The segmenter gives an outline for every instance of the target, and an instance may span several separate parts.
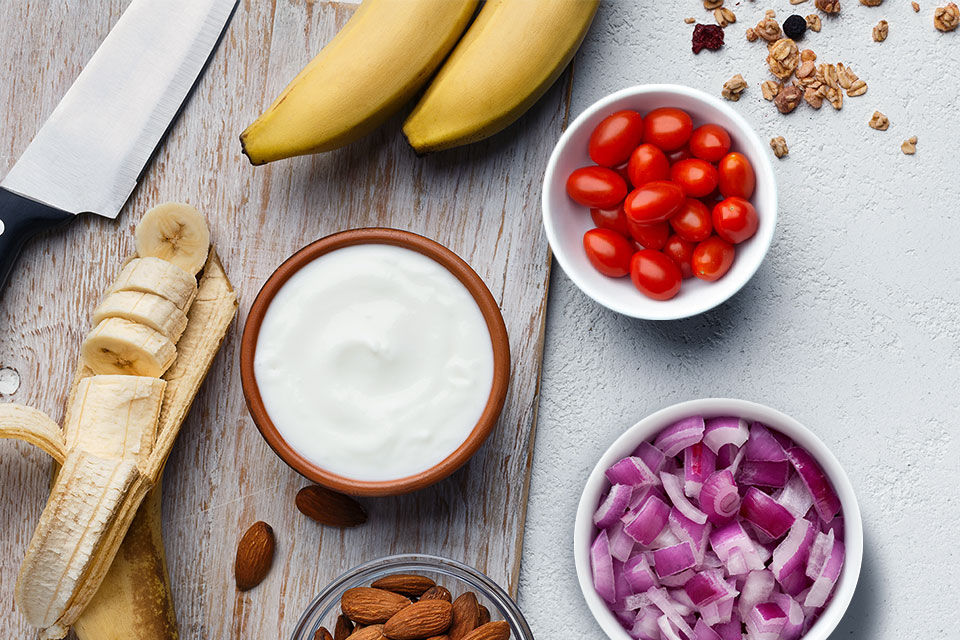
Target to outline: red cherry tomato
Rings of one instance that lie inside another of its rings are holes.
[[[600,166],[614,167],[627,161],[635,147],[640,144],[643,136],[643,120],[641,114],[632,110],[623,110],[612,114],[603,119],[592,132],[589,142],[589,157]]]
[[[755,186],[755,172],[746,156],[738,152],[732,152],[723,157],[718,164],[719,178],[719,190],[726,197],[734,196],[749,199],[753,194]]]
[[[656,109],[648,113],[644,120],[644,141],[653,144],[666,152],[677,150],[684,146],[690,138],[693,129],[691,117],[685,112],[679,109],[669,107]]]
[[[584,249],[589,260],[596,270],[609,277],[621,277],[630,273],[630,262],[634,249],[630,242],[623,236],[611,230],[598,228],[587,231],[583,238]]]
[[[729,133],[721,126],[714,124],[705,124],[694,130],[690,138],[689,147],[693,156],[714,163],[719,162],[729,151],[732,143]]]
[[[696,243],[687,241],[675,234],[669,237],[662,250],[664,254],[670,258],[677,264],[681,271],[684,280],[693,276],[691,261]]]
[[[629,194],[624,202],[624,208],[628,219],[640,224],[650,224],[669,219],[684,203],[685,197],[681,188],[673,182],[665,181],[652,181],[636,189]]]
[[[712,234],[713,228],[710,212],[707,206],[698,200],[691,198],[686,198],[684,204],[670,219],[670,225],[678,236],[684,240],[695,243],[705,240]]]
[[[612,208],[618,205],[624,198],[627,192],[626,182],[617,172],[609,168],[594,166],[590,166],[577,169],[571,173],[567,180],[566,187],[569,196],[579,204],[590,207],[607,208]]]
[[[660,222],[652,224],[638,224],[628,219],[628,223],[630,235],[642,248],[658,250],[662,249],[670,234],[670,225],[666,222]]]
[[[682,279],[681,270],[673,260],[661,252],[649,249],[644,249],[634,254],[631,260],[630,269],[631,278],[637,289],[647,296],[656,300],[667,300],[675,296],[680,290]]]
[[[718,182],[718,171],[711,163],[695,158],[689,158],[675,163],[671,168],[671,180],[679,184],[687,196],[698,198],[709,195],[716,189]]]
[[[640,187],[649,182],[668,179],[670,168],[668,159],[661,149],[651,144],[642,144],[632,151],[628,165],[628,174],[630,182],[634,187]]]
[[[712,217],[713,225],[718,236],[730,243],[737,244],[750,238],[756,233],[758,226],[758,216],[756,210],[750,202],[738,197],[728,197],[713,208]]]
[[[718,236],[712,236],[706,240],[700,243],[694,248],[691,260],[693,275],[701,279],[709,281],[715,281],[722,277],[730,268],[733,263],[735,255],[735,247]]]
[[[691,158],[692,156],[687,145],[677,150],[671,152],[667,154],[667,158],[671,165],[681,161]]]
[[[590,208],[590,211],[592,220],[597,227],[612,230],[626,237],[630,237],[630,230],[628,226],[628,221],[622,203],[618,207],[609,209]]]

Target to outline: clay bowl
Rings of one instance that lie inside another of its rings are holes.
[[[286,464],[310,480],[333,490],[353,495],[368,496],[398,495],[418,490],[440,481],[461,467],[481,446],[495,427],[504,403],[509,381],[510,357],[508,337],[503,318],[495,300],[482,280],[467,263],[450,250],[434,241],[411,232],[386,228],[364,228],[345,231],[328,236],[309,244],[286,260],[266,281],[253,303],[246,321],[241,342],[240,364],[241,380],[247,406],[253,420],[267,443]],[[478,305],[490,334],[493,350],[493,381],[488,400],[479,420],[464,442],[438,464],[417,474],[397,479],[382,481],[363,481],[333,473],[306,459],[286,442],[267,413],[257,383],[254,371],[254,358],[260,329],[268,308],[274,297],[293,274],[318,257],[341,248],[362,244],[386,244],[413,250],[432,259],[444,267],[464,285]]]

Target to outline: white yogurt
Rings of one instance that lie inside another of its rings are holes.
[[[467,288],[441,264],[413,250],[381,244],[364,244],[337,249],[303,266],[283,285],[269,305],[260,329],[254,360],[255,378],[268,415],[286,442],[309,461],[333,473],[361,481],[394,480],[422,472],[440,462],[462,444],[479,421],[493,385],[493,347],[482,313]]]

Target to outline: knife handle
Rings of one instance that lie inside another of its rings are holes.
[[[15,261],[27,240],[36,234],[65,222],[73,218],[72,214],[24,197],[0,187],[0,293],[2,293],[12,272]]]

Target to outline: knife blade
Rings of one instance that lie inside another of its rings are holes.
[[[175,119],[217,45],[239,0],[133,0],[0,185],[0,292],[23,245],[31,235],[83,212],[116,218],[168,128]]]

